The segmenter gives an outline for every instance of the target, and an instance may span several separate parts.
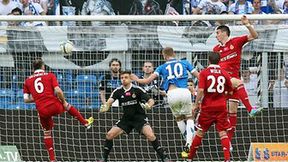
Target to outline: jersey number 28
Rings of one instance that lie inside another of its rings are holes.
[[[209,80],[211,80],[211,83],[207,90],[207,92],[214,93],[212,92],[223,93],[225,89],[225,84],[226,80],[225,77],[221,76],[220,76],[216,78],[214,77],[216,76],[210,75],[206,78]],[[216,87],[215,89],[215,85],[216,83]]]

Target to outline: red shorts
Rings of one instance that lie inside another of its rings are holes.
[[[39,118],[42,128],[42,129],[47,130],[51,130],[53,128],[54,122],[52,117],[63,113],[65,110],[61,102],[59,101],[60,102],[56,102],[53,104],[49,105],[46,107],[37,108]]]
[[[211,126],[211,125],[215,123],[216,125],[216,129],[218,132],[222,131],[226,131],[229,127],[230,129],[230,123],[228,119],[228,115],[227,111],[215,111],[213,112],[200,112],[200,113],[196,127],[206,133]]]

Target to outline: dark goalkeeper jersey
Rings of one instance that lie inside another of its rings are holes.
[[[141,107],[140,103],[146,103],[151,97],[140,87],[132,84],[131,88],[125,90],[123,87],[124,86],[121,86],[114,90],[111,95],[110,98],[113,98],[114,100],[118,99],[119,101],[119,105],[123,107],[123,118],[132,118],[139,115],[145,115],[145,110]]]

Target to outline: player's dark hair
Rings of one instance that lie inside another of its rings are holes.
[[[109,68],[111,66],[114,61],[119,63],[119,64],[121,68],[121,61],[120,60],[116,58],[112,58],[109,63]]]
[[[222,32],[226,32],[229,37],[230,35],[230,30],[228,26],[224,25],[221,25],[217,27],[216,30],[221,30]]]
[[[212,64],[218,64],[220,60],[220,54],[218,53],[210,53],[208,57],[208,59],[211,65]]]
[[[41,69],[44,64],[45,63],[41,60],[43,59],[37,59],[33,62],[33,66],[34,70]]]
[[[131,75],[132,74],[131,70],[123,70],[125,71],[121,71],[120,76],[124,75],[125,74]]]
[[[162,51],[162,54],[164,54],[168,56],[173,56],[174,52],[173,48],[169,47],[165,47]]]
[[[18,7],[14,8],[11,12],[12,14],[16,12],[19,12],[20,15],[22,15],[22,10],[19,8]]]
[[[188,78],[188,82],[192,82],[194,85],[194,81],[193,78]]]

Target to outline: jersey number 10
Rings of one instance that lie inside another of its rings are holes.
[[[168,79],[174,79],[175,77],[178,78],[182,77],[183,73],[183,67],[181,63],[177,63],[175,64],[174,65],[173,70],[172,72],[172,68],[170,63],[166,68],[167,69],[169,74],[167,78]]]

